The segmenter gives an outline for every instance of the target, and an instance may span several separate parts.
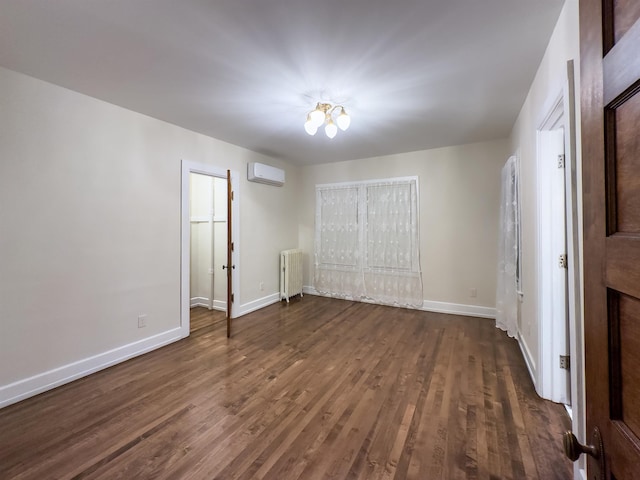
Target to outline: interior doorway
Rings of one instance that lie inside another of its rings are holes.
[[[226,264],[227,250],[227,190],[226,179],[198,173],[190,172],[190,328],[190,332],[213,324],[215,316],[205,311],[226,311],[227,286],[226,275],[222,267]],[[194,322],[194,311],[198,313]]]
[[[226,277],[221,267],[226,264],[227,226],[226,179],[197,173],[190,173],[190,269],[190,307],[204,307],[210,310],[226,311]]]
[[[565,137],[563,98],[562,95],[554,105],[549,114],[538,130],[537,161],[538,185],[538,249],[539,341],[539,359],[540,363],[538,383],[539,395],[556,402],[571,405],[571,380],[569,372],[569,365],[564,363],[570,361],[568,298],[568,255],[567,245]]]
[[[538,223],[539,236],[538,240],[539,364],[537,370],[536,389],[541,396],[565,404],[572,419],[574,431],[582,434],[584,427],[584,379],[581,373],[583,369],[582,328],[581,232],[582,228],[578,195],[580,189],[579,174],[576,118],[574,62],[570,59],[567,63],[567,77],[561,92],[547,103],[546,115],[539,125],[537,145]],[[566,361],[561,362],[561,356],[567,356]]]
[[[537,369],[536,390],[544,398],[565,404],[572,421],[573,431],[582,439],[586,438],[586,415],[584,366],[585,362],[583,340],[584,336],[582,308],[583,301],[582,274],[582,201],[579,193],[582,189],[580,168],[575,83],[575,68],[573,60],[568,60],[566,82],[557,97],[548,102],[547,114],[539,125],[537,151],[538,210],[538,237],[539,364]],[[583,458],[576,465],[576,478],[582,478],[578,472],[585,467]],[[558,301],[558,295],[564,300]],[[564,259],[557,256],[566,255]]]
[[[234,266],[231,287],[231,292],[238,290],[239,266],[237,251],[229,251],[229,244],[238,245],[238,201],[233,201],[229,212],[227,202],[229,189],[233,190],[238,199],[238,174],[215,167],[182,160],[181,223],[181,332],[183,337],[189,336],[191,329],[191,308],[198,312],[197,317],[199,323],[216,320],[216,315],[203,315],[203,310],[215,313],[220,311],[223,316],[231,318],[233,314],[232,305],[228,303],[229,293],[228,272],[226,268],[229,256]],[[230,231],[228,222],[231,214],[235,220],[234,228]],[[231,177],[231,185],[228,184],[228,173]],[[231,242],[227,241],[231,235]]]

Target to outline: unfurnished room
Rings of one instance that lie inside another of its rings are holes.
[[[7,0],[0,3],[0,479],[398,479],[626,480],[638,478],[640,460],[640,150],[640,2],[600,0],[396,0],[215,0],[154,1]]]

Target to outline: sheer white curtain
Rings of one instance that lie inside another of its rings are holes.
[[[499,228],[498,270],[496,300],[496,327],[506,331],[509,336],[515,337],[517,333],[518,311],[518,295],[520,268],[519,257],[520,253],[519,224],[519,194],[518,167],[516,157],[512,156],[507,161],[502,170],[502,181]]]
[[[417,177],[333,185],[320,185],[316,187],[316,242],[315,287],[319,292],[330,295],[396,305],[422,307],[423,298],[419,256],[418,199]]]
[[[359,191],[357,187],[348,186],[316,188],[316,236],[315,269],[315,287],[319,292],[355,298],[363,295],[361,236],[359,229]]]

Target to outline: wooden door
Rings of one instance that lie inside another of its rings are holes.
[[[227,337],[231,337],[232,310],[232,306],[234,299],[234,294],[232,288],[232,278],[235,267],[233,260],[234,243],[232,240],[232,204],[234,197],[231,180],[231,174],[230,170],[227,170],[227,262],[226,266],[227,276],[227,309],[226,313],[227,323]]]
[[[624,480],[640,478],[640,20],[640,2],[636,0],[580,0],[582,146],[584,217],[585,355],[587,434],[590,438],[582,439],[594,446],[588,461],[588,478],[602,478]],[[606,463],[603,476],[599,476],[600,466],[597,460],[599,443],[594,432],[597,427],[601,431]]]

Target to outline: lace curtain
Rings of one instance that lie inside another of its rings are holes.
[[[399,179],[331,185],[320,185],[316,187],[316,230],[315,287],[320,293],[393,305],[421,307],[423,303],[422,284],[419,259],[418,199],[417,178],[413,177],[408,179]]]
[[[502,170],[502,181],[499,226],[498,270],[496,300],[496,327],[506,331],[510,337],[515,337],[517,333],[518,309],[518,296],[520,269],[519,256],[520,252],[519,223],[519,188],[517,161],[512,155],[507,161]]]

